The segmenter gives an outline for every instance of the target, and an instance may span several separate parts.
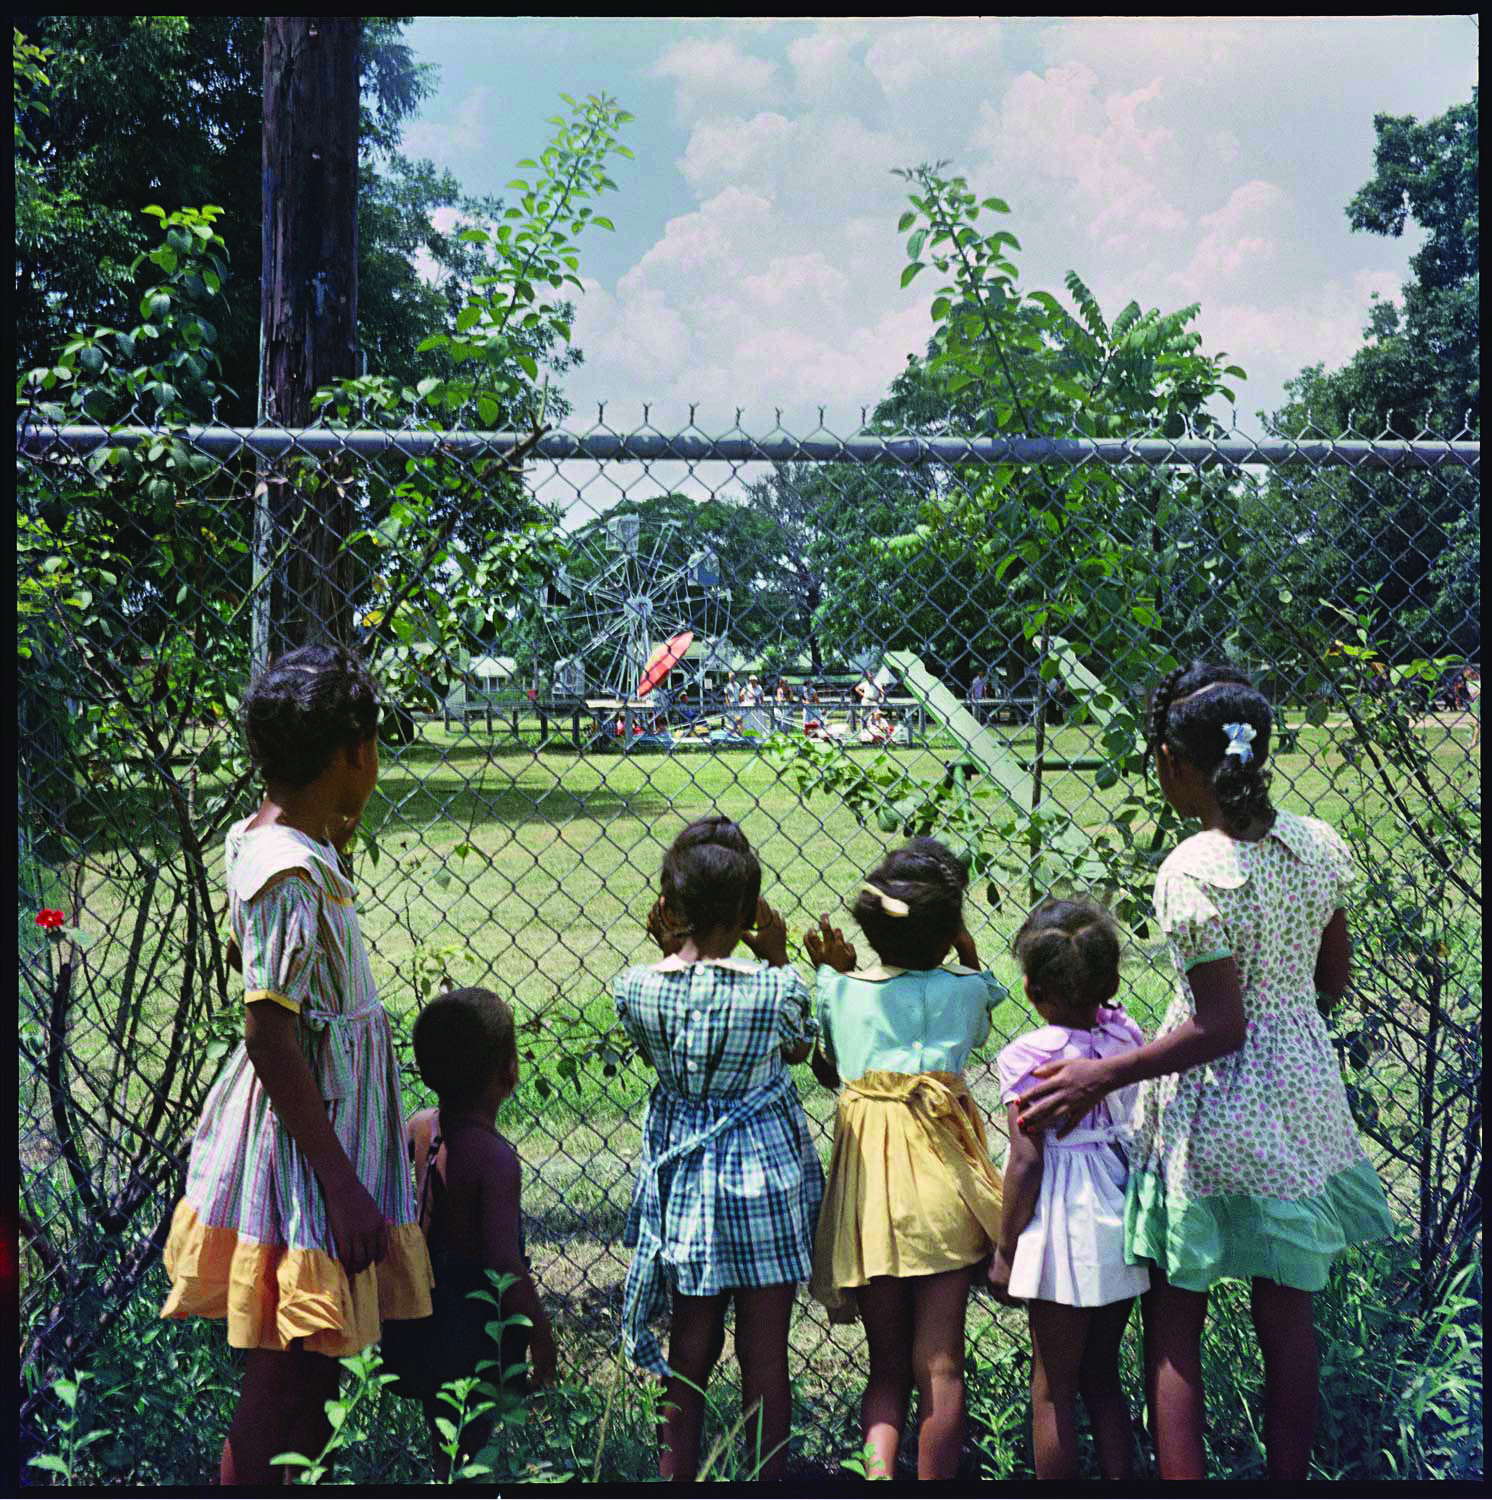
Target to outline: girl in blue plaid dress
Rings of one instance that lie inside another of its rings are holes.
[[[624,1339],[630,1357],[665,1381],[659,1472],[662,1478],[692,1482],[698,1467],[705,1387],[723,1348],[726,1306],[734,1300],[743,1411],[757,1413],[747,1428],[763,1480],[783,1477],[791,1409],[786,1346],[796,1284],[810,1275],[815,1226],[823,1191],[822,1171],[787,1064],[807,1058],[815,1032],[808,989],[787,961],[785,924],[760,898],[761,867],[737,824],[712,816],[690,824],[668,850],[648,930],[666,955],[661,963],[629,968],[613,983],[618,1016],[643,1058],[658,1074],[645,1122],[642,1160],[623,1242],[636,1248],[624,1292]],[[668,1361],[648,1324],[672,1307]],[[743,939],[760,962],[731,957]]]

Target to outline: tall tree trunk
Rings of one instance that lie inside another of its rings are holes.
[[[264,84],[260,422],[290,428],[309,425],[311,394],[327,381],[357,373],[357,225],[360,17],[266,17],[264,43]],[[353,568],[342,544],[352,528],[353,510],[346,467],[339,459],[323,464],[321,482],[293,486],[285,481],[283,459],[266,478],[255,527],[256,574],[275,569],[266,605],[256,616],[255,653],[272,655],[317,640],[347,643],[352,637]]]

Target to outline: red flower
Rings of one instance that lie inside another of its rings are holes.
[[[64,913],[59,910],[43,909],[35,919],[36,925],[46,929],[59,929],[64,925],[65,919]]]

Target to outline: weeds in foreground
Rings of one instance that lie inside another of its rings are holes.
[[[1316,1303],[1323,1397],[1312,1478],[1364,1482],[1477,1478],[1482,1470],[1481,1275],[1479,1259],[1464,1262],[1431,1307],[1421,1309],[1410,1269],[1417,1248],[1411,1232],[1406,1241],[1366,1247],[1344,1257]],[[138,1299],[88,1368],[58,1381],[28,1467],[38,1483],[65,1486],[197,1486],[214,1466],[237,1392],[236,1363],[212,1323],[161,1324],[149,1294]],[[639,1378],[617,1358],[612,1379],[566,1386],[512,1405],[481,1452],[462,1456],[455,1438],[494,1398],[492,1387],[465,1381],[448,1387],[441,1445],[451,1460],[450,1482],[640,1481],[655,1477],[658,1383]],[[344,1485],[430,1483],[429,1444],[420,1404],[392,1395],[376,1349],[348,1360],[345,1389],[330,1407],[334,1438],[321,1455],[296,1457],[300,1482]],[[1204,1340],[1209,1472],[1217,1478],[1253,1480],[1265,1472],[1258,1426],[1261,1374],[1244,1287],[1219,1290]],[[971,1341],[968,1377],[971,1461],[981,1481],[1018,1479],[1030,1475],[1028,1357],[1023,1345],[995,1328]],[[802,1391],[794,1447],[840,1453],[839,1469],[860,1476],[868,1466],[848,1409]],[[761,1459],[738,1441],[751,1420],[734,1412],[734,1391],[717,1381],[707,1420],[719,1435],[700,1475],[705,1482],[747,1482]],[[1133,1337],[1122,1368],[1136,1417],[1143,1410]]]

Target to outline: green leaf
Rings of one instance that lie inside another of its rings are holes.
[[[489,429],[495,428],[498,422],[500,414],[499,404],[489,395],[483,394],[478,400],[479,418],[483,427]]]
[[[48,1454],[28,1459],[28,1465],[59,1474],[70,1481],[71,1475],[69,1468],[62,1459],[54,1455]]]
[[[919,272],[925,268],[925,264],[919,261],[907,266],[902,274],[900,284],[902,288],[907,287]]]
[[[1010,213],[1009,205],[1002,199],[995,197],[991,197],[982,200],[981,206],[992,211],[1004,214]]]
[[[898,223],[897,230],[898,233],[903,233],[910,228],[912,224],[916,222],[917,214],[913,211],[907,211],[901,217]]]
[[[485,244],[490,242],[491,237],[486,231],[475,228],[467,228],[462,230],[458,236],[458,241],[469,243]]]

